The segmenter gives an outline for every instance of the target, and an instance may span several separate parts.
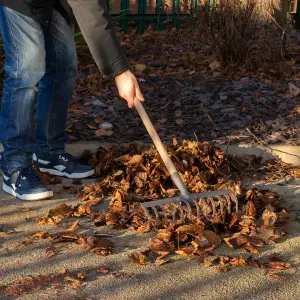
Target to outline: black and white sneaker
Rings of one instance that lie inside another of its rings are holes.
[[[93,167],[76,163],[74,157],[68,153],[60,154],[56,154],[41,153],[33,155],[34,164],[39,168],[41,172],[46,172],[52,175],[63,176],[74,179],[80,179],[89,177],[94,175],[95,171]]]
[[[10,174],[3,172],[3,190],[8,193],[22,200],[26,200],[30,201],[39,200],[45,199],[53,196],[53,192],[48,190],[42,183],[39,176],[35,172],[31,167],[28,167]]]

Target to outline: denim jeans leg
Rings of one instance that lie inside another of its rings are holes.
[[[56,154],[63,153],[65,148],[65,144],[67,140],[66,129],[67,121],[68,105],[75,87],[77,76],[77,62],[76,47],[74,37],[74,25],[69,23],[55,10],[53,10],[51,27],[43,27],[45,39],[46,59],[46,73],[39,83],[37,110],[37,130],[38,152],[41,151]]]
[[[4,171],[11,173],[22,168],[31,166],[32,162],[32,155],[36,147],[36,137],[34,125],[34,116],[35,88],[40,79],[45,75],[45,53],[44,38],[42,28],[39,23],[34,20],[6,7],[0,6],[0,28],[4,44],[4,48],[6,56],[5,63],[5,68],[6,76],[5,80],[1,107],[0,124],[0,137],[5,150],[1,154],[1,166]]]

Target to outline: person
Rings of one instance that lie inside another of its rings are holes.
[[[3,177],[3,190],[8,193],[22,200],[36,200],[45,199],[53,196],[53,192],[43,185],[38,174],[33,170],[33,165],[39,166],[40,171],[70,178],[84,178],[94,174],[94,167],[78,164],[71,155],[65,152],[67,115],[68,104],[76,83],[77,73],[77,64],[76,47],[74,39],[74,25],[76,20],[87,43],[94,59],[103,77],[108,78],[114,78],[119,95],[127,101],[130,108],[134,107],[134,99],[144,100],[136,78],[131,71],[125,54],[113,29],[113,23],[109,15],[105,0],[0,0],[0,30],[4,42],[5,60],[5,79],[1,106],[0,129],[0,137],[4,148],[0,161]],[[36,110],[36,125],[35,127],[34,114]],[[35,108],[35,98],[37,103]]]

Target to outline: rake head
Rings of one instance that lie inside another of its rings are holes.
[[[151,210],[153,211],[156,219],[156,224],[159,225],[162,218],[167,223],[168,218],[171,214],[174,224],[176,221],[176,217],[179,211],[180,218],[183,223],[186,218],[191,220],[193,216],[197,216],[197,218],[201,218],[201,216],[208,218],[213,218],[218,211],[222,215],[226,210],[229,214],[232,213],[232,204],[234,203],[236,213],[238,210],[238,200],[232,191],[228,190],[217,190],[217,191],[202,193],[190,194],[188,200],[181,196],[142,203],[140,204],[144,210],[148,220],[148,227],[151,228]]]

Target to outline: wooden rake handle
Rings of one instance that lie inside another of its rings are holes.
[[[165,165],[168,170],[175,185],[176,185],[180,192],[183,197],[188,200],[190,197],[189,193],[185,185],[177,171],[164,146],[154,127],[145,110],[141,102],[136,98],[134,100],[134,104],[136,109],[146,128],[151,138],[161,157]]]

